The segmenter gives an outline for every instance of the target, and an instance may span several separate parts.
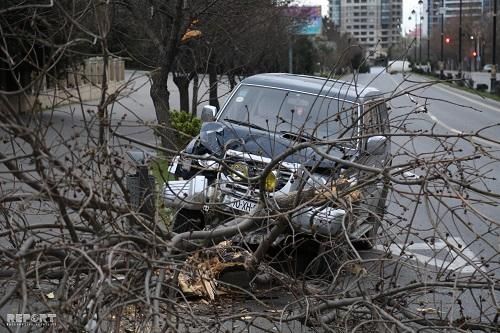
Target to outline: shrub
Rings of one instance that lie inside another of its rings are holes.
[[[199,134],[201,126],[201,120],[184,111],[171,110],[170,115],[171,125],[173,129],[178,130],[179,134],[176,141],[179,147],[183,147],[193,137]]]
[[[359,69],[359,73],[368,73],[370,72],[370,68],[368,64],[365,62],[364,62],[359,66],[358,71]]]
[[[486,91],[488,89],[488,85],[486,84],[477,84],[476,89],[479,91]]]

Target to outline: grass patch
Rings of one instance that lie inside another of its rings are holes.
[[[479,91],[465,86],[463,87],[457,85],[450,82],[442,82],[445,84],[456,89],[468,92],[479,96],[485,98],[489,98],[498,101],[500,101],[500,96],[487,92],[483,91]]]

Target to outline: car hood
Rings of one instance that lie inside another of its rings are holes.
[[[222,157],[223,151],[229,149],[269,158],[275,158],[290,148],[300,143],[307,141],[303,138],[299,138],[295,135],[270,132],[245,126],[222,122],[204,123],[200,133],[200,143],[207,149],[213,153]],[[335,162],[323,158],[311,148],[305,148],[293,153],[285,158],[284,161],[292,163],[298,163],[306,166],[331,169],[336,166]],[[338,158],[346,158],[343,148],[330,145],[322,145],[318,147],[321,151]]]

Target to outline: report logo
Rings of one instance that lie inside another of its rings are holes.
[[[29,314],[21,314],[7,314],[6,323],[7,321],[7,326],[27,326],[46,327],[54,325],[55,323],[56,314],[51,313]]]

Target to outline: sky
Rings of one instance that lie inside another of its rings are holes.
[[[407,19],[411,14],[412,9],[418,9],[418,0],[403,0],[403,23],[402,30],[403,34],[414,26],[414,22]],[[322,16],[328,15],[328,0],[298,0],[294,2],[299,5],[322,5]],[[424,1],[425,6],[426,1]]]

